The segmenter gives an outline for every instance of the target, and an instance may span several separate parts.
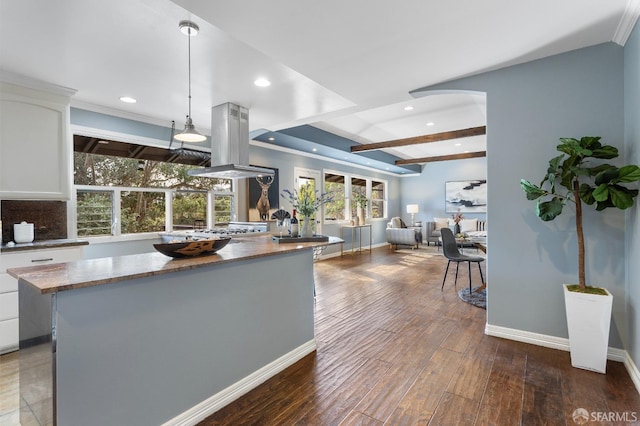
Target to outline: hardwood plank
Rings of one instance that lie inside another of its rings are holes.
[[[526,345],[518,342],[500,341],[482,400],[476,421],[477,425],[515,425],[520,424],[522,409],[522,397],[524,390],[524,373],[526,362]]]
[[[386,422],[387,424],[398,425],[427,424],[431,419],[457,366],[462,358],[462,354],[441,347],[425,366],[418,376],[416,380],[400,401]]]
[[[462,426],[473,425],[475,420],[478,407],[478,403],[460,396],[445,392],[429,425],[434,426],[442,425],[445,426]]]
[[[561,388],[561,375],[560,370],[556,364],[559,354],[541,350],[531,349],[527,358],[524,377],[524,389],[522,415],[522,421],[528,425],[552,425],[565,423],[566,415]]]
[[[324,395],[316,395],[294,409],[288,409],[275,419],[278,424],[301,424],[322,425],[337,424],[348,416],[358,402],[366,395],[379,379],[383,375],[388,371],[390,364],[382,361],[372,359],[366,362],[344,381],[344,384],[335,387]]]
[[[343,422],[340,423],[340,426],[372,426],[383,425],[383,423],[361,413],[353,411],[345,418]]]

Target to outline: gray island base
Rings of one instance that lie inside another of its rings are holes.
[[[12,269],[10,273],[19,279],[20,320],[20,394],[42,424],[65,425],[127,425],[194,424],[315,350],[313,311],[313,244],[277,245],[265,237],[246,243],[230,244],[217,255],[194,259],[172,260],[158,253],[89,260],[48,266]]]

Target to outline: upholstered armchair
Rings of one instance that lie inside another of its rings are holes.
[[[411,248],[417,248],[422,241],[422,233],[420,228],[407,228],[403,221],[399,217],[395,217],[387,224],[386,237],[388,244],[397,246],[400,245],[408,245],[413,247]]]

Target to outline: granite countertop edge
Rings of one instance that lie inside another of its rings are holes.
[[[0,249],[0,253],[8,253],[33,250],[41,250],[55,248],[73,247],[76,246],[88,245],[90,243],[84,240],[70,239],[57,239],[55,240],[48,240],[36,241],[29,243],[17,243],[13,246],[9,246],[6,244],[1,244]]]
[[[311,249],[316,246],[329,244],[323,243],[280,244],[272,242],[270,236],[252,239],[251,244],[243,243],[230,244],[213,255],[179,259],[172,259],[160,253],[156,252],[95,259],[89,259],[72,262],[8,269],[8,273],[15,278],[21,278],[42,294],[52,293],[114,283],[139,278],[153,276],[219,264],[224,264],[294,252],[301,250]]]

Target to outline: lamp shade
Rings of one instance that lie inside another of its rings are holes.
[[[407,213],[409,213],[414,214],[419,212],[419,205],[417,204],[408,204],[406,207]]]

